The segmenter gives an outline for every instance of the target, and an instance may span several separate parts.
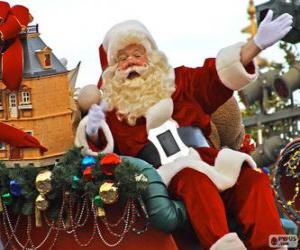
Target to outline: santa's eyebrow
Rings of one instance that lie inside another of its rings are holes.
[[[139,52],[140,53],[144,53],[144,50],[141,48],[137,48],[132,52],[134,53]]]

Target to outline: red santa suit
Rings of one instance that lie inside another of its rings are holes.
[[[215,178],[214,173],[208,173],[205,169],[198,171],[189,167],[189,162],[185,162],[185,168],[177,173],[172,179],[169,186],[170,193],[175,197],[184,201],[191,223],[202,245],[205,249],[209,248],[218,240],[229,233],[226,216],[226,211],[232,213],[242,228],[243,233],[246,239],[245,243],[248,249],[268,249],[268,238],[270,234],[284,234],[274,201],[273,193],[268,176],[252,169],[241,155],[231,150],[218,150],[212,147],[196,148],[203,163],[213,166],[222,165],[219,175],[231,173],[232,165],[237,165],[231,184],[221,183],[222,179]],[[250,64],[245,68],[241,65],[239,56],[242,44],[236,44],[220,51],[216,59],[212,58],[206,59],[202,67],[190,68],[183,66],[174,69],[174,77],[176,88],[171,97],[174,104],[174,109],[172,117],[181,127],[188,126],[194,126],[200,128],[208,139],[211,131],[210,124],[211,120],[210,115],[231,97],[234,89],[239,89],[247,84],[256,77],[254,64]],[[106,121],[112,134],[115,146],[121,155],[137,156],[147,143],[146,119],[142,117],[138,119],[135,126],[131,126],[125,121],[118,120],[114,110],[106,113]],[[144,34],[144,38],[138,37],[140,43],[144,45],[147,51],[157,48],[149,32],[143,27],[129,23],[128,27],[117,25],[109,31],[100,49],[100,58],[103,70],[113,61],[114,53],[123,46],[120,36],[135,32]],[[104,147],[107,142],[100,132]]]

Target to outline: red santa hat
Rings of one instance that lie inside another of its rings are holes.
[[[107,54],[108,64],[113,65],[116,61],[116,57],[119,50],[131,44],[140,44],[144,46],[148,53],[157,48],[156,44],[152,37],[150,33],[143,24],[138,21],[134,20],[130,20],[114,25],[106,34],[103,43],[103,47]]]
[[[156,44],[150,33],[147,29],[141,22],[134,20],[129,20],[117,24],[112,27],[106,34],[104,38],[103,42],[99,49],[100,62],[103,70],[104,71],[108,65],[112,65],[116,63],[116,59],[118,51],[122,49],[131,44],[140,44],[144,46],[149,55],[153,49],[157,49]],[[102,83],[101,77],[97,86],[100,87]]]

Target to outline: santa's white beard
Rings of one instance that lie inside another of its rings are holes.
[[[149,61],[149,65],[143,69],[139,68],[139,76],[132,79],[124,79],[120,76],[120,72],[117,73],[117,69],[116,65],[108,67],[103,74],[103,96],[108,105],[109,110],[115,109],[118,119],[123,120],[123,119],[127,120],[128,124],[133,126],[136,124],[136,120],[140,117],[145,116],[148,109],[161,100],[171,96],[175,89],[174,76],[174,72],[172,67],[170,67],[164,54],[160,52],[153,52]],[[123,76],[127,74],[127,73],[122,74]]]

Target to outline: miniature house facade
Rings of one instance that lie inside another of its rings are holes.
[[[20,149],[4,143],[0,141],[0,161],[4,161],[8,165],[20,164],[22,166],[32,164],[36,167],[50,165],[56,162],[73,144],[72,117],[72,112],[71,107],[72,103],[70,83],[68,77],[69,72],[61,62],[56,57],[51,50],[42,40],[39,35],[38,26],[28,26],[27,32],[22,39],[24,54],[24,63],[23,80],[19,89],[13,92],[7,89],[0,79],[0,121],[7,124],[22,130],[37,138],[42,145],[49,150],[42,154],[38,148],[32,148]]]

